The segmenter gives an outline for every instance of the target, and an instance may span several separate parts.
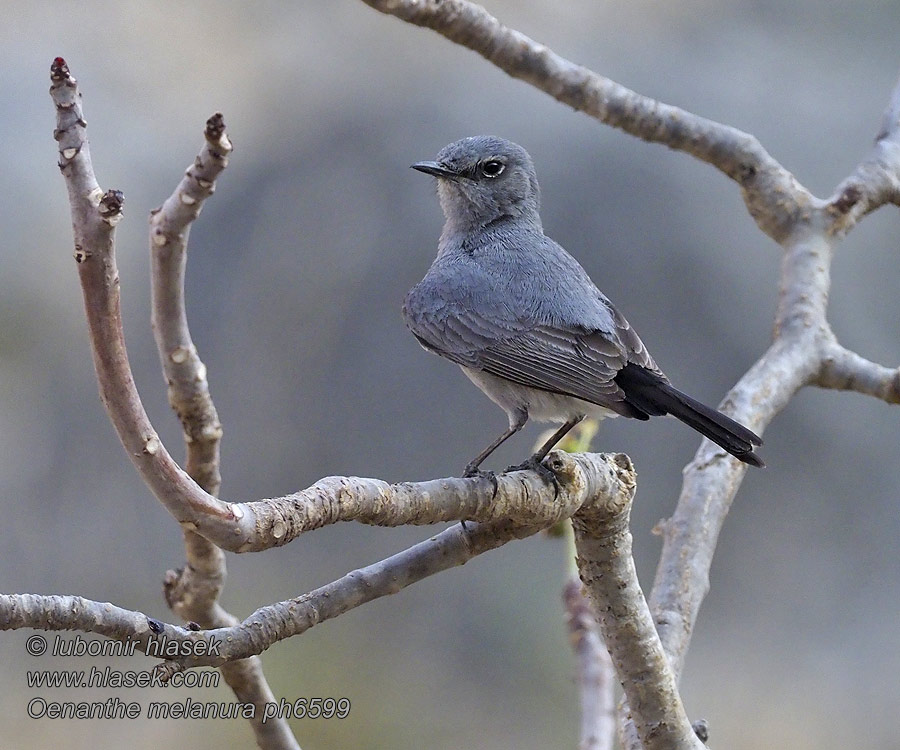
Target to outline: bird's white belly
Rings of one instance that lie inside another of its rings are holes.
[[[516,384],[482,371],[461,367],[463,371],[488,397],[509,414],[511,420],[514,413],[523,408],[527,411],[529,418],[541,422],[554,422],[561,423],[578,416],[588,416],[598,419],[619,416],[611,410],[580,399]]]

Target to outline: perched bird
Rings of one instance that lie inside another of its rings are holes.
[[[475,136],[449,144],[433,160],[414,163],[412,168],[437,178],[438,193],[445,220],[436,258],[422,281],[410,290],[402,307],[405,321],[422,346],[459,365],[467,376],[509,416],[509,428],[466,465],[465,476],[477,475],[482,462],[502,443],[521,429],[529,418],[564,423],[522,467],[537,468],[556,443],[584,417],[623,416],[643,420],[670,413],[749,466],[765,465],[753,449],[763,441],[743,425],[674,388],[624,317],[596,287],[580,264],[562,247],[544,234],[539,214],[539,188],[532,160],[523,147],[494,136]]]

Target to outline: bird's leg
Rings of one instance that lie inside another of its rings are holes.
[[[576,425],[584,419],[584,415],[580,415],[572,418],[567,421],[555,432],[551,436],[531,457],[524,462],[518,465],[508,467],[506,471],[531,470],[536,471],[546,479],[556,483],[556,479],[555,474],[542,463],[546,456],[561,439]]]
[[[583,414],[570,419],[566,422],[533,454],[532,459],[540,464],[547,455],[566,434],[585,418]]]
[[[489,445],[471,461],[467,465],[464,472],[464,477],[470,477],[479,476],[483,474],[479,469],[480,464],[504,442],[513,435],[520,431],[527,421],[528,415],[526,409],[519,409],[510,414],[510,428]]]
[[[509,429],[496,439],[471,461],[467,465],[464,472],[464,478],[484,476],[492,480],[494,491],[492,496],[496,497],[499,485],[494,471],[484,472],[479,469],[480,464],[498,447],[511,436],[520,431],[527,421],[528,415],[526,409],[519,409],[510,414],[510,424]],[[464,519],[461,523],[464,534],[468,532]]]

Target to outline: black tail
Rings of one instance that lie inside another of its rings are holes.
[[[627,403],[651,416],[670,414],[711,440],[744,463],[758,467],[764,467],[764,463],[753,450],[754,446],[762,445],[762,441],[755,433],[718,411],[699,402],[676,389],[654,372],[635,364],[629,364],[616,374],[615,380],[625,393]]]

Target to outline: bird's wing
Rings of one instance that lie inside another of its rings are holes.
[[[627,362],[641,366],[653,372],[667,381],[666,377],[658,367],[635,330],[631,326],[625,317],[603,296],[602,301],[611,314],[614,322],[616,335],[627,353]]]
[[[523,273],[502,253],[482,253],[476,256],[439,255],[426,277],[408,293],[403,311],[408,326],[425,347],[465,367],[480,370],[524,386],[578,398],[640,419],[648,416],[626,403],[626,395],[614,378],[629,362],[647,368],[663,377],[634,330],[591,281],[581,266],[552,240],[542,236],[538,239],[549,260],[532,273]]]
[[[469,310],[454,315],[436,317],[424,316],[417,319],[413,332],[424,346],[462,366],[483,371],[524,386],[575,397],[632,416],[632,410],[625,402],[625,395],[613,378],[630,360],[630,353],[615,335],[576,327],[504,322],[497,324]]]

